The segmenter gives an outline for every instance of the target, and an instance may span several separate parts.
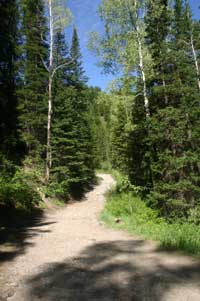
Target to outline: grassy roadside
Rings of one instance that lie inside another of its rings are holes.
[[[158,212],[148,207],[142,199],[138,196],[136,192],[131,192],[123,191],[123,187],[119,190],[123,183],[119,183],[119,176],[116,177],[117,183],[117,189],[109,192],[107,196],[107,203],[101,215],[101,219],[110,227],[119,228],[127,231],[132,234],[136,234],[144,238],[159,241],[161,246],[162,247],[174,250],[181,250],[187,253],[200,256],[200,226],[198,225],[178,222],[169,223],[163,218],[159,217]],[[116,219],[120,219],[121,223],[116,223]]]

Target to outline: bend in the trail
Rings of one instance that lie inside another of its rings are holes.
[[[63,209],[57,210],[47,214],[36,235],[27,236],[26,241],[27,245],[23,252],[14,258],[12,262],[5,265],[4,270],[10,294],[5,295],[1,300],[20,301],[93,301],[97,300],[108,301],[141,301],[145,300],[158,301],[164,300],[175,301],[200,301],[200,262],[190,257],[161,251],[156,243],[142,240],[131,236],[121,231],[107,229],[98,221],[98,216],[103,207],[105,199],[104,194],[115,183],[110,175],[101,174],[102,182],[87,194],[84,201],[70,205]],[[29,231],[35,231],[33,226]],[[0,292],[6,291],[0,288]]]

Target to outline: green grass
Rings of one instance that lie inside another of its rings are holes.
[[[200,226],[194,224],[182,223],[169,223],[164,218],[160,218],[156,211],[146,206],[145,202],[143,201],[132,192],[123,192],[119,193],[112,191],[108,196],[106,205],[101,217],[106,224],[111,227],[115,227],[126,230],[132,234],[136,234],[146,239],[152,239],[160,242],[161,246],[168,249],[181,250],[189,254],[200,255]],[[115,222],[116,218],[120,218],[123,222],[119,224]]]
[[[53,199],[51,200],[53,204],[59,207],[64,208],[66,206],[66,202],[62,200],[57,199]]]

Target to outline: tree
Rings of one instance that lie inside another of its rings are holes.
[[[69,193],[82,192],[89,183],[94,180],[94,172],[92,136],[90,113],[90,105],[93,100],[93,96],[90,90],[83,81],[84,71],[80,60],[81,55],[78,40],[78,36],[76,32],[76,43],[74,43],[74,35],[72,40],[72,44],[74,51],[69,53],[63,33],[57,33],[55,37],[54,47],[54,59],[60,67],[64,62],[64,65],[55,74],[52,88],[54,103],[54,110],[52,116],[52,131],[51,135],[52,139],[52,164],[50,180],[50,186],[54,188],[58,195],[66,198]]]
[[[111,129],[112,115],[111,113],[113,109],[113,103],[112,101],[114,97],[106,93],[101,91],[97,88],[92,92],[96,94],[92,98],[91,114],[91,118],[93,138],[93,143],[95,154],[95,164],[96,168],[108,167],[111,166]]]
[[[188,31],[189,25],[184,3],[182,0],[176,0],[171,14],[167,16],[167,10],[172,9],[165,5],[164,10],[162,14],[165,18],[166,22],[160,22],[160,18],[157,18],[158,11],[153,10],[149,11],[149,19],[147,32],[149,33],[150,48],[153,53],[152,55],[156,69],[155,75],[151,85],[152,96],[154,100],[154,113],[151,119],[151,127],[149,137],[149,143],[151,147],[151,163],[153,182],[153,188],[151,192],[151,204],[160,209],[161,213],[168,217],[179,216],[187,216],[190,209],[197,205],[200,193],[198,176],[199,144],[195,138],[198,132],[199,124],[197,117],[199,113],[198,103],[199,99],[198,87],[196,84],[196,73],[193,62],[192,49],[190,43],[185,42],[190,40],[190,36]],[[159,45],[158,37],[158,32],[163,33],[163,40],[162,45]],[[164,86],[161,79],[165,79],[165,84]],[[155,36],[152,28],[156,28]],[[162,24],[166,24],[164,28]]]
[[[17,74],[16,70],[17,50],[17,30],[18,14],[16,2],[14,0],[10,1],[0,1],[0,20],[1,18],[0,27],[0,156],[1,172],[7,165],[8,161],[13,162],[19,162],[19,151],[18,147],[19,137],[17,133],[18,123],[17,108],[16,85],[16,80]]]
[[[52,113],[52,86],[55,73],[60,69],[70,62],[63,63],[60,65],[55,65],[54,54],[54,48],[55,36],[57,32],[62,32],[69,23],[71,19],[71,15],[69,10],[65,6],[65,2],[57,0],[47,0],[47,5],[49,14],[48,18],[49,24],[49,54],[48,65],[47,69],[49,74],[48,89],[48,106],[47,137],[46,160],[46,180],[48,183],[51,168],[52,164],[52,160],[51,139],[51,133]]]
[[[156,103],[153,94],[151,99],[152,109],[155,110],[161,103],[163,107],[167,105],[169,100],[166,92],[167,70],[167,47],[168,49],[167,40],[169,32],[169,27],[171,23],[171,18],[170,11],[167,0],[154,0],[156,1],[149,0],[147,3],[147,9],[145,17],[146,31],[146,37],[145,37],[153,62],[152,66],[154,71],[154,75],[151,81],[151,85],[155,91],[159,86],[159,99]],[[158,94],[156,98],[158,100]],[[155,79],[155,74],[157,75]]]
[[[183,35],[182,34],[183,43],[187,44],[191,49],[192,53],[194,66],[196,71],[196,75],[197,85],[200,92],[200,70],[198,53],[199,45],[199,36],[200,26],[199,22],[196,21],[192,19],[192,14],[191,9],[188,2],[186,2],[185,6],[183,6],[182,16],[180,16],[180,23],[182,23],[182,28],[185,24],[185,29]],[[177,7],[179,3],[179,7],[182,8],[181,4],[183,5],[182,3],[177,1],[176,5]]]
[[[142,91],[144,102],[144,106],[147,120],[150,116],[150,105],[148,97],[147,84],[148,79],[147,74],[150,64],[150,57],[148,57],[144,41],[145,32],[144,21],[144,1],[136,0],[132,1],[128,0],[123,1],[119,0],[104,0],[99,10],[100,16],[104,22],[105,26],[105,34],[102,38],[97,33],[92,33],[91,37],[90,46],[101,58],[101,64],[106,71],[117,72],[117,67],[121,67],[125,70],[133,73],[138,73],[142,83]]]
[[[44,15],[44,5],[42,0],[23,0],[22,19],[22,29],[21,31],[23,38],[21,61],[23,75],[23,79],[21,79],[21,84],[18,90],[19,100],[19,105],[20,121],[23,139],[25,141],[28,155],[32,157],[32,158],[37,156],[35,155],[44,156],[45,152],[46,128],[46,123],[47,95],[46,90],[48,79],[48,73],[44,66],[44,63],[47,59],[48,50],[47,43],[45,40],[47,31],[46,24],[46,19]]]
[[[82,57],[80,51],[79,39],[78,36],[77,30],[74,26],[73,30],[72,41],[70,52],[70,54],[72,62],[71,67],[71,73],[70,84],[78,88],[78,85],[84,85],[87,81],[88,80],[86,76],[85,75],[85,71],[83,70],[82,63]]]

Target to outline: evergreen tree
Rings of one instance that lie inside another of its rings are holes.
[[[85,72],[82,65],[82,56],[80,50],[79,40],[77,30],[74,26],[72,38],[72,42],[70,52],[72,62],[71,67],[71,73],[70,84],[78,88],[80,86],[84,85],[87,81],[87,77],[85,76]]]
[[[128,137],[129,135],[127,126],[128,124],[128,118],[126,108],[124,103],[120,102],[117,107],[117,110],[116,119],[114,123],[111,137],[112,149],[112,166],[125,174],[127,174],[128,168],[128,161],[129,157],[128,152]]]
[[[56,106],[55,107],[53,116],[52,133],[53,156],[52,177],[52,182],[57,182],[62,196],[68,193],[81,193],[90,182],[94,180],[93,146],[92,133],[90,123],[90,118],[89,114],[90,110],[90,94],[88,88],[78,92],[72,85],[71,87],[67,87],[58,90],[55,99]]]
[[[129,160],[128,173],[131,183],[137,186],[141,186],[145,192],[149,192],[152,187],[152,174],[150,161],[151,161],[152,152],[150,152],[151,146],[148,141],[149,133],[149,127],[150,125],[148,120],[146,120],[146,116],[141,95],[138,91],[141,91],[141,84],[139,80],[136,87],[136,95],[133,102],[132,109],[132,129],[129,135]]]
[[[45,64],[47,57],[48,48],[45,40],[46,36],[46,22],[44,14],[44,6],[42,0],[23,0],[23,18],[22,31],[24,36],[23,57],[24,80],[19,90],[20,102],[19,107],[20,119],[22,131],[22,135],[27,147],[27,153],[33,157],[37,155],[44,156],[44,153],[46,141],[46,125],[47,97],[46,93],[47,87],[47,71],[45,68]]]
[[[168,55],[167,50],[168,49],[167,40],[169,33],[169,27],[171,23],[171,13],[168,4],[168,0],[156,0],[154,1],[150,0],[147,4],[147,12],[145,17],[146,33],[146,42],[148,46],[152,59],[153,63],[154,76],[151,80],[150,84],[151,94],[150,92],[151,101],[150,99],[152,113],[160,107],[165,107],[169,101],[166,89],[167,81],[168,80],[167,75],[168,64],[167,59]]]
[[[94,177],[93,154],[93,149],[90,122],[90,109],[91,95],[89,89],[83,86],[83,78],[84,70],[79,62],[74,70],[74,64],[69,64],[61,70],[55,75],[54,88],[54,107],[52,123],[52,147],[53,161],[51,183],[55,187],[54,183],[58,183],[57,187],[57,191],[60,196],[67,195],[67,193],[81,192]],[[69,59],[68,49],[63,35],[57,34],[55,43],[56,47],[54,52],[56,55],[55,60],[57,59],[59,64],[61,64]],[[73,76],[76,72],[76,81],[72,80]]]
[[[92,98],[93,102],[91,109],[92,122],[93,142],[94,149],[95,155],[95,164],[96,168],[109,168],[111,165],[111,140],[112,118],[113,104],[115,100],[113,94],[112,96],[106,93],[102,92],[97,88],[95,88],[94,94]]]
[[[177,0],[174,7],[173,16],[171,20],[170,39],[164,41],[166,57],[165,60],[160,61],[154,56],[155,65],[159,67],[160,72],[155,73],[156,76],[154,82],[159,82],[160,76],[163,76],[162,70],[164,69],[165,85],[153,87],[153,96],[156,101],[156,110],[151,120],[151,128],[149,140],[151,147],[155,152],[151,157],[151,162],[153,174],[153,182],[154,184],[151,201],[153,205],[160,209],[162,213],[168,216],[180,216],[187,215],[189,209],[196,205],[198,201],[200,192],[199,187],[198,173],[199,149],[198,140],[195,139],[199,126],[199,122],[197,116],[199,112],[198,104],[199,100],[199,95],[196,83],[195,69],[192,64],[191,48],[188,47],[187,41],[188,27],[192,24],[188,24],[188,20],[185,13],[185,7],[183,1]],[[163,26],[159,19],[154,27],[159,28]],[[153,27],[150,22],[149,27]],[[153,44],[158,47],[158,43]],[[167,97],[167,104],[165,101]]]
[[[0,159],[1,171],[3,171],[3,168],[7,166],[8,161],[13,161],[16,163],[19,159],[18,154],[19,156],[18,142],[19,138],[17,134],[18,124],[17,114],[16,79],[16,70],[17,48],[17,30],[18,14],[16,1],[6,1],[1,0],[0,5],[0,20],[1,18],[0,27]]]
[[[54,56],[54,62],[56,66],[61,66],[62,64],[66,64],[66,67],[65,65],[61,68],[55,73],[53,86],[55,90],[58,85],[62,86],[65,85],[65,86],[69,84],[70,70],[71,69],[68,64],[69,63],[70,65],[70,55],[68,47],[66,43],[65,35],[61,32],[59,31],[55,34],[54,43],[54,52],[53,50]]]

